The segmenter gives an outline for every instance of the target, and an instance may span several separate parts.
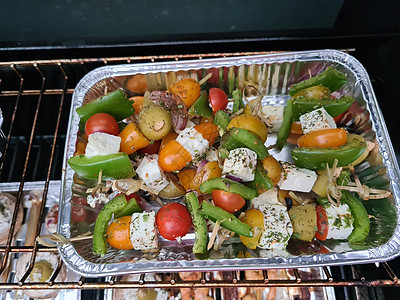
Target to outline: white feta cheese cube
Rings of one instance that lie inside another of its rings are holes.
[[[267,127],[269,133],[278,132],[280,127],[281,127],[283,120],[283,118],[284,106],[275,106],[267,105],[262,107],[261,112],[259,112],[260,116],[264,121]]]
[[[205,139],[203,137],[194,127],[186,127],[183,131],[179,133],[178,137],[176,139],[177,142],[191,154],[193,161],[197,161],[208,151],[209,147],[209,142]]]
[[[257,161],[257,154],[250,149],[246,148],[237,148],[230,151],[227,159],[225,159],[223,167],[223,175],[231,175],[240,178],[242,181],[247,182],[254,180],[255,172]]]
[[[99,155],[117,154],[120,149],[121,138],[120,137],[101,132],[96,132],[88,135],[88,143],[86,147],[85,154],[88,157]]]
[[[163,172],[160,168],[158,162],[158,157],[157,153],[152,155],[146,155],[142,160],[136,171],[138,175],[148,187],[152,188],[159,192],[168,185],[168,181],[167,181]]]
[[[297,191],[302,192],[310,192],[317,178],[316,172],[304,168],[300,168],[291,163],[285,162],[281,162],[283,170],[280,181],[278,182],[278,186],[283,190]]]
[[[272,189],[268,190],[261,194],[257,197],[252,199],[251,202],[251,207],[253,208],[258,209],[265,204],[280,204],[279,200],[278,199],[278,192],[277,188],[273,187]]]
[[[130,229],[130,239],[133,246],[135,250],[143,250],[154,249],[158,248],[158,240],[156,228],[155,223],[155,211],[147,212],[133,213],[131,218]]]
[[[327,214],[328,220],[328,232],[327,239],[346,239],[352,233],[353,229],[353,224],[354,220],[352,215],[350,209],[347,204],[342,203],[337,207],[332,205],[325,209]]]
[[[306,134],[310,132],[320,130],[322,129],[337,128],[334,120],[327,112],[323,107],[320,108],[300,116],[299,120],[300,120],[301,127],[304,134]]]
[[[293,232],[293,227],[288,214],[286,206],[279,204],[262,204],[258,209],[263,212],[264,218],[264,229],[261,235],[258,247],[262,249],[279,250],[285,249],[291,236]]]

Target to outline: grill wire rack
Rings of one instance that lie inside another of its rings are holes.
[[[0,159],[0,183],[15,183],[17,187],[17,199],[7,244],[0,247],[0,274],[5,271],[8,258],[18,253],[31,253],[30,266],[22,279],[26,279],[32,270],[36,254],[40,252],[57,252],[57,248],[46,248],[36,243],[32,246],[19,246],[11,243],[12,237],[15,227],[17,214],[23,194],[33,182],[43,182],[43,200],[40,207],[39,221],[36,225],[35,237],[39,236],[46,212],[46,199],[50,184],[60,181],[63,156],[72,95],[79,80],[88,72],[98,67],[111,64],[140,63],[162,61],[196,59],[231,56],[263,54],[268,52],[247,53],[222,53],[198,55],[176,55],[72,59],[0,62],[0,105],[4,119],[2,127],[4,134],[2,142],[3,155]],[[359,294],[362,290],[371,287],[399,287],[400,283],[389,261],[376,265],[356,265],[330,268],[326,267],[319,268],[325,279],[313,279],[303,278],[297,268],[290,271],[295,275],[293,279],[284,280],[268,279],[268,270],[263,270],[263,280],[245,280],[240,272],[228,272],[225,280],[207,280],[204,272],[199,281],[182,281],[177,274],[171,274],[171,279],[166,281],[148,282],[144,280],[145,273],[140,276],[140,280],[133,282],[122,282],[113,277],[94,279],[79,278],[76,282],[57,282],[56,278],[62,267],[62,261],[59,260],[58,266],[48,282],[30,282],[0,283],[0,290],[47,289],[78,289],[82,290],[124,288],[202,288],[273,287],[334,287],[337,296],[347,298]]]

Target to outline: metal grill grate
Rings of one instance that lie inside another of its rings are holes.
[[[54,282],[62,265],[61,260],[49,283],[23,283],[32,270],[37,252],[56,252],[56,248],[44,248],[35,243],[31,246],[18,246],[11,242],[15,226],[18,209],[21,204],[22,195],[31,182],[44,181],[43,200],[47,197],[49,186],[53,181],[58,181],[61,176],[61,169],[71,98],[74,88],[82,76],[97,67],[109,64],[140,63],[168,60],[201,59],[207,57],[214,57],[259,54],[264,53],[257,53],[232,53],[199,55],[132,57],[93,59],[82,59],[6,62],[0,63],[0,105],[4,118],[2,129],[6,136],[3,146],[0,173],[0,183],[16,182],[18,186],[17,200],[7,244],[0,248],[0,252],[3,256],[1,260],[0,273],[4,271],[7,262],[12,253],[27,252],[32,254],[29,268],[19,283],[0,283],[0,290],[21,289],[96,289],[119,288],[185,288],[258,287],[320,287],[324,286],[347,287],[400,286],[397,276],[387,262],[383,263],[376,269],[380,277],[365,276],[357,266],[334,268],[330,269],[326,267],[320,268],[327,279],[311,279],[303,278],[298,270],[291,270],[295,278],[288,280],[269,279],[267,270],[263,272],[263,280],[244,280],[238,272],[230,272],[229,280],[206,280],[203,273],[200,281],[182,281],[175,273],[169,281],[146,282],[143,275],[138,282],[122,282],[113,277],[101,282],[90,282],[82,278],[75,282]],[[35,238],[39,235],[45,214],[45,201],[41,201],[39,221],[36,225]],[[346,269],[356,276],[344,276]]]

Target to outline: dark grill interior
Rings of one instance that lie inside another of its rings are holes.
[[[1,160],[0,183],[15,182],[19,183],[19,200],[27,182],[45,181],[44,190],[46,195],[49,182],[60,180],[66,134],[69,119],[70,107],[73,89],[84,74],[100,66],[107,64],[116,64],[178,59],[195,59],[201,57],[222,55],[222,54],[201,56],[197,55],[153,57],[131,57],[103,59],[84,59],[7,62],[0,63],[0,104],[4,119],[2,129],[5,135],[2,146],[3,154]],[[246,286],[250,287],[261,286],[334,286],[337,299],[351,299],[360,294],[366,295],[371,299],[381,299],[386,296],[380,287],[395,286],[400,285],[397,276],[393,270],[397,270],[397,261],[377,265],[368,265],[321,268],[327,279],[316,280],[304,278],[294,269],[296,279],[283,281],[268,280],[268,272],[264,272],[264,280],[258,281],[244,280],[243,273],[227,272],[229,279],[221,281],[216,280],[189,282],[181,281],[176,274],[168,281],[158,282],[156,286],[165,288],[194,287],[209,287],[216,288]],[[83,298],[91,297],[95,299],[103,297],[100,289],[114,287],[127,287],[126,283],[116,282],[114,278],[104,278],[93,280],[82,278],[78,282],[57,283],[50,279],[50,283],[19,284],[14,282],[0,284],[0,289],[6,290],[30,288],[53,288],[95,290],[82,292]],[[36,244],[32,247],[8,245],[0,249],[6,256],[18,252],[56,251],[56,249],[48,249]],[[133,282],[128,287],[155,287],[153,283]],[[377,78],[372,78],[379,94],[381,82]],[[41,211],[41,222],[46,208],[42,204]],[[219,299],[220,290],[215,296]]]

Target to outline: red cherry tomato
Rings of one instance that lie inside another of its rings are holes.
[[[214,115],[218,110],[225,110],[228,104],[228,98],[224,91],[222,89],[218,88],[212,88],[210,89],[209,90],[209,101],[213,110]]]
[[[336,124],[338,124],[342,118],[345,112],[342,113],[334,117],[333,118]]]
[[[137,152],[140,154],[150,154],[148,155],[156,154],[158,153],[161,143],[162,140],[157,140],[147,146],[138,150]]]
[[[74,223],[82,222],[83,221],[87,221],[87,211],[84,206],[88,206],[87,201],[85,198],[77,197],[73,197],[71,200],[71,221]]]
[[[317,230],[315,234],[315,238],[322,241],[326,240],[328,234],[329,228],[328,218],[327,215],[326,211],[323,206],[318,206],[316,207],[317,221]]]
[[[109,114],[105,113],[98,113],[93,115],[87,120],[87,121],[85,125],[85,132],[87,136],[88,136],[93,133],[98,132],[102,132],[117,136],[120,133],[118,123],[114,117]]]
[[[245,204],[245,201],[243,197],[237,194],[223,191],[224,190],[213,190],[211,193],[214,202],[216,206],[220,207],[230,213],[233,213],[240,210]]]
[[[172,202],[163,206],[158,212],[156,216],[156,222],[158,230],[161,236],[168,240],[175,240],[176,238],[185,236],[188,232],[192,224],[192,222],[190,214],[186,207],[181,204]]]
[[[125,195],[128,202],[133,198],[135,198],[136,201],[139,206],[143,209],[142,202],[142,200],[140,196],[137,193],[133,193],[129,195]]]

